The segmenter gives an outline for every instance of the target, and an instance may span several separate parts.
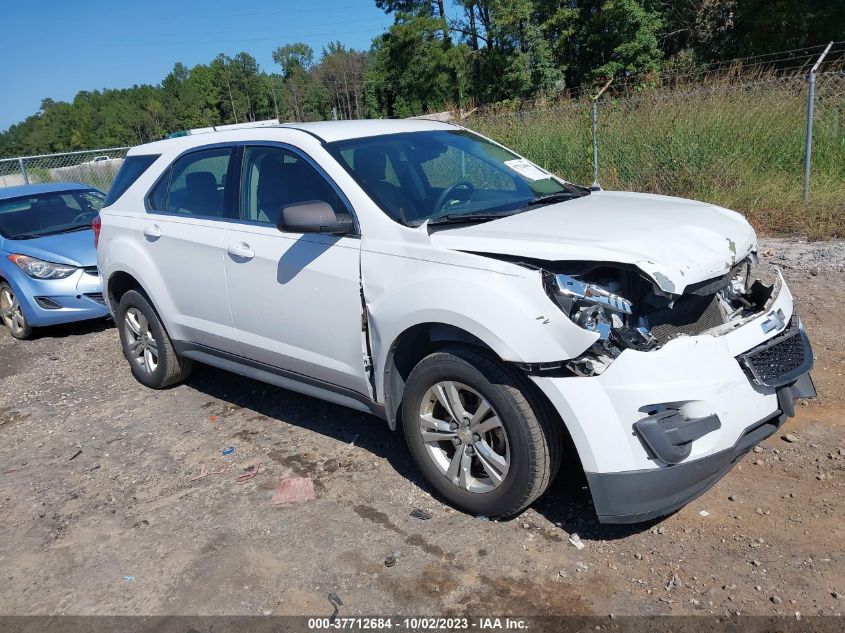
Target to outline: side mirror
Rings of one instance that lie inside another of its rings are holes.
[[[287,206],[282,208],[278,217],[277,227],[281,232],[298,233],[323,233],[341,235],[351,233],[354,229],[352,218],[346,213],[336,213],[330,204],[324,201],[308,201]]]

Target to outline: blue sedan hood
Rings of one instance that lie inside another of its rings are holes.
[[[11,253],[26,255],[51,262],[86,267],[96,265],[96,250],[94,244],[93,230],[87,229],[24,240],[2,240],[3,249]]]

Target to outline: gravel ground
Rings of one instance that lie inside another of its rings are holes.
[[[845,447],[843,403],[845,268],[845,244],[766,240],[765,258],[783,266],[814,344],[819,399],[798,407],[798,416],[744,460],[709,492],[669,518],[637,526],[611,527],[597,525],[586,492],[577,480],[564,477],[533,507],[510,521],[492,522],[461,514],[440,503],[416,473],[399,438],[377,419],[200,365],[185,384],[160,392],[147,390],[133,380],[120,353],[117,334],[107,323],[51,328],[32,341],[17,342],[0,327],[0,566],[3,574],[0,607],[2,614],[330,614],[329,591],[342,597],[341,615],[389,613],[492,614],[830,614],[843,612],[845,585],[843,474]],[[270,505],[279,479],[290,474],[312,477],[317,499],[289,506]],[[260,462],[263,467],[255,478],[238,484],[243,467]],[[432,513],[428,521],[408,516],[415,507]],[[577,532],[586,547],[578,551],[568,539]]]

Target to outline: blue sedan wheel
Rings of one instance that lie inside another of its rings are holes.
[[[19,302],[10,286],[3,282],[0,286],[0,316],[14,338],[21,339],[27,338],[31,333],[31,328],[26,321]]]

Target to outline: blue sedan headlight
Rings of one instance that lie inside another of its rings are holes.
[[[14,263],[27,275],[35,279],[61,279],[66,278],[73,274],[78,268],[74,266],[52,263],[28,256],[16,254],[8,255],[8,259]]]

